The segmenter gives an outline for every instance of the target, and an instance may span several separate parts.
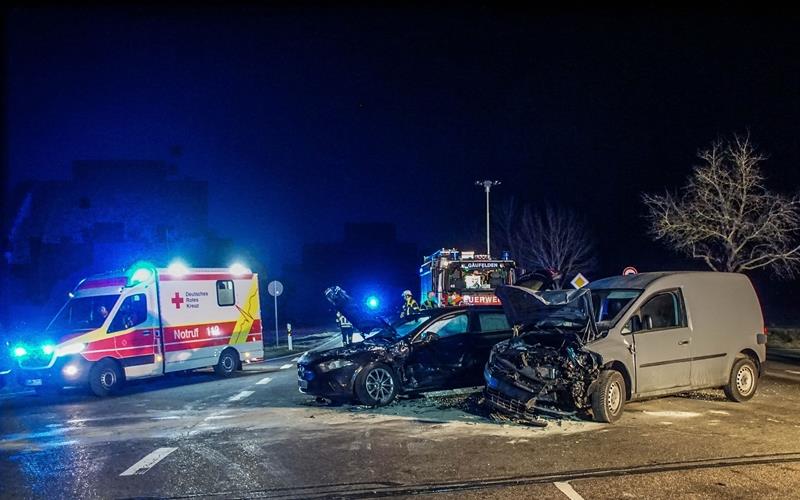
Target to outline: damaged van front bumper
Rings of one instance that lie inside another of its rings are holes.
[[[537,419],[540,414],[555,417],[565,417],[574,415],[575,411],[563,411],[553,406],[554,400],[549,404],[538,401],[535,395],[528,390],[520,387],[514,381],[505,379],[502,375],[495,374],[487,362],[484,372],[485,386],[484,393],[485,401],[495,410],[521,420],[532,421]]]

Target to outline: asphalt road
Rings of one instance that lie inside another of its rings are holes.
[[[0,498],[241,497],[287,498],[413,496],[444,498],[669,498],[677,496],[692,498],[795,498],[800,490],[800,366],[772,362],[755,398],[744,405],[728,402],[718,390],[629,404],[622,420],[613,426],[581,421],[553,421],[544,429],[491,421],[480,409],[478,392],[440,393],[377,410],[355,406],[326,407],[297,392],[295,370],[290,358],[248,367],[247,371],[224,381],[202,372],[131,384],[117,397],[101,399],[78,392],[46,400],[29,392],[0,395]]]

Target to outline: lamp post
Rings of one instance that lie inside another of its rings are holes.
[[[496,186],[501,184],[501,182],[496,180],[485,180],[483,181],[476,181],[475,185],[484,187],[486,196],[486,252],[488,257],[491,258],[490,247],[490,191],[492,186]]]

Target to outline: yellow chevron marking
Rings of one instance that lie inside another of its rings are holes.
[[[231,345],[245,342],[252,328],[253,323],[255,319],[260,319],[260,307],[258,291],[258,283],[255,275],[253,276],[250,289],[243,307],[239,307],[240,315],[233,330],[229,344]]]

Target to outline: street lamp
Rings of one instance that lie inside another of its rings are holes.
[[[496,186],[501,184],[501,182],[496,180],[486,180],[482,181],[476,181],[475,185],[484,187],[486,196],[486,246],[487,250],[486,252],[488,257],[491,258],[490,247],[490,204],[489,200],[491,187]]]

